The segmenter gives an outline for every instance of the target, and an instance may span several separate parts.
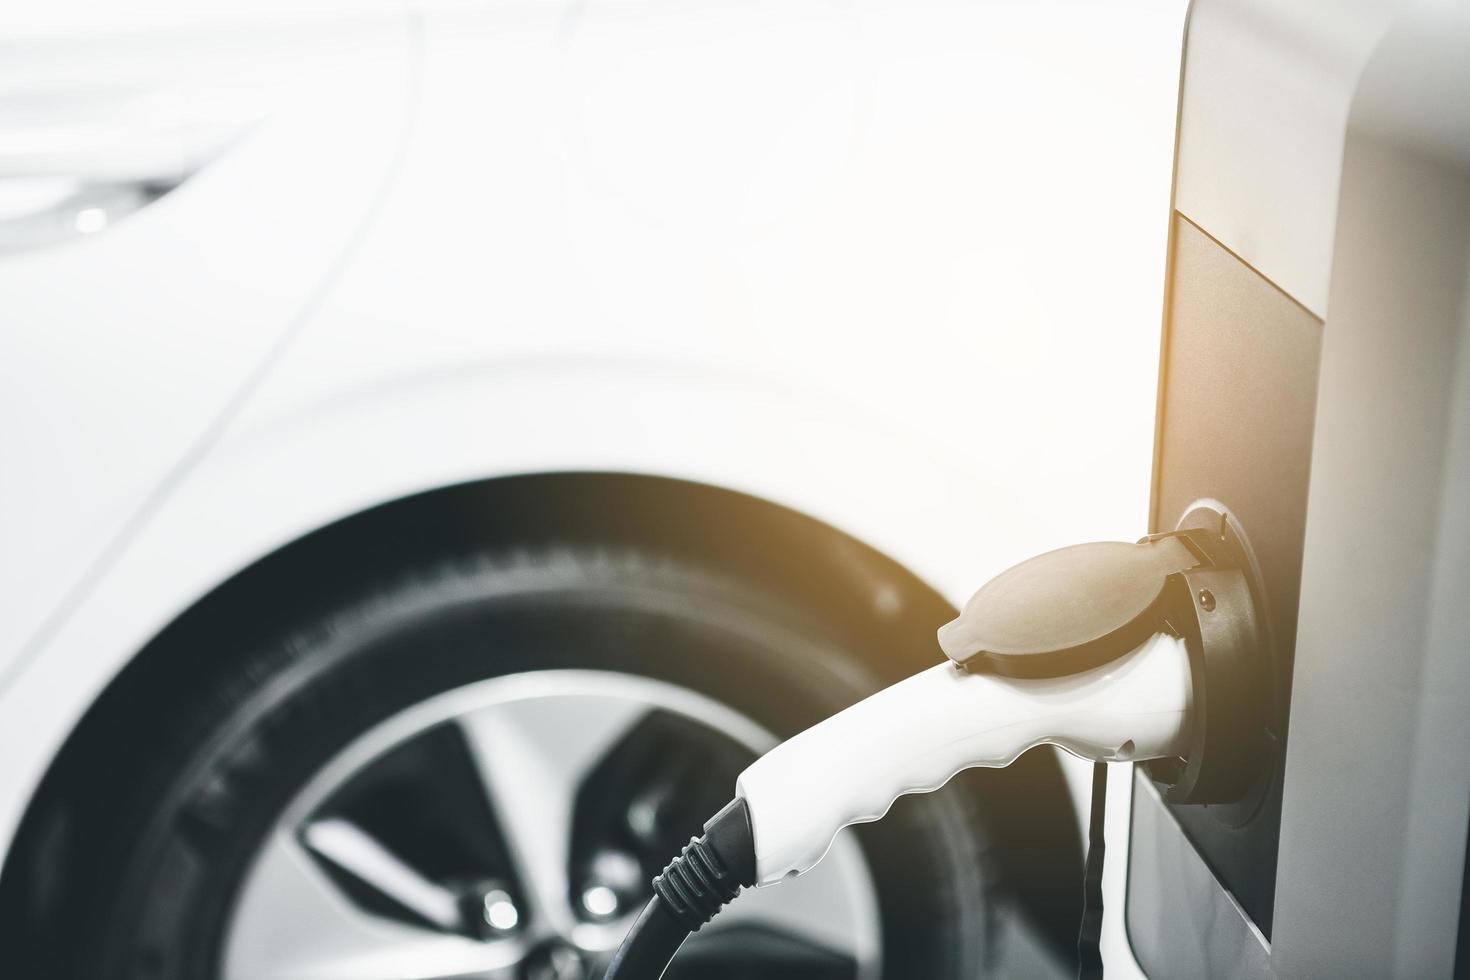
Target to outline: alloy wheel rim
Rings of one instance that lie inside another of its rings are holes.
[[[648,851],[601,841],[639,839],[672,822],[701,821],[712,812],[669,816],[669,793],[620,798],[624,787],[651,773],[666,781],[715,780],[727,795],[734,782],[722,772],[657,773],[660,764],[704,738],[729,769],[740,752],[751,759],[778,743],[773,735],[731,708],[692,690],[646,677],[594,670],[552,670],[507,675],[456,688],[404,709],[356,738],[319,770],[285,807],[252,861],[229,917],[220,972],[224,980],[356,980],[475,978],[486,980],[592,980],[621,940],[647,896]],[[881,969],[881,928],[871,872],[853,837],[842,835],[823,864],[794,882],[746,893],[688,943],[680,959],[776,957],[801,974],[875,980]],[[477,781],[450,794],[413,783],[433,773],[435,786]],[[442,804],[443,799],[465,800],[483,798],[487,820],[470,804]],[[592,792],[610,786],[611,805]],[[461,839],[465,858],[456,859],[454,841]],[[469,764],[457,759],[462,741]]]

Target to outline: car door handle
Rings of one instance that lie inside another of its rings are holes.
[[[200,119],[196,104],[191,114],[178,91],[167,88],[149,91],[85,91],[12,107],[0,121],[0,252],[15,252],[51,245],[100,232],[178,186],[264,114],[263,106],[252,102]]]
[[[398,0],[333,0],[306,17],[267,5],[197,5],[184,25],[169,17],[141,17],[127,5],[89,4],[60,4],[55,16],[45,4],[35,5],[29,25],[0,39],[0,252],[32,249],[100,232],[179,186],[277,112],[301,105],[304,96],[347,85],[359,67],[376,65],[386,41],[395,51],[405,38],[405,12]]]

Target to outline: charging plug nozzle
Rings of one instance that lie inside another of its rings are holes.
[[[1118,659],[1078,674],[1056,678],[1027,679],[968,672],[947,663],[936,665],[880,692],[779,745],[745,770],[737,780],[737,791],[749,806],[757,855],[756,884],[765,886],[810,869],[824,856],[842,826],[881,819],[899,795],[935,791],[959,771],[973,767],[1004,767],[1035,744],[1050,743],[1089,760],[1134,760],[1175,756],[1184,750],[1190,697],[1190,666],[1183,641],[1159,633]]]

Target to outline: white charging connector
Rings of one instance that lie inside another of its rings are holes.
[[[963,768],[1007,766],[1032,746],[1049,743],[1092,762],[1151,761],[1173,802],[1202,803],[1237,800],[1253,775],[1254,746],[1259,740],[1257,677],[1261,661],[1252,587],[1222,522],[1216,527],[1189,528],[1135,542],[1099,542],[1048,552],[1013,567],[984,585],[938,636],[947,661],[901,681],[784,742],[748,767],[737,779],[737,795],[653,881],[654,894],[606,973],[608,980],[658,978],[681,943],[747,886],[767,887],[810,870],[824,857],[841,827],[880,819],[900,795],[935,791]],[[1100,974],[1095,943],[1101,906],[1092,900],[1078,940],[1082,963]],[[1101,837],[1089,852],[1089,890],[1101,880]]]
[[[1049,743],[1091,761],[1132,761],[1177,756],[1185,750],[1191,695],[1191,669],[1184,640],[1160,632],[1120,658],[1076,675],[1029,679],[966,672],[945,661],[869,697],[781,744],[747,768],[738,779],[737,792],[749,809],[756,859],[756,886],[766,886],[811,869],[822,859],[842,826],[881,819],[899,795],[935,791],[959,771],[973,767],[1004,767],[1034,745]]]

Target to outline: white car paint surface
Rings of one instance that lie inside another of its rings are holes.
[[[145,641],[218,582],[275,548],[346,514],[413,492],[469,479],[555,470],[614,470],[680,477],[749,492],[818,517],[890,554],[955,602],[1009,563],[1066,542],[1136,535],[1146,524],[1182,3],[978,0],[595,2],[212,4],[96,5],[70,0],[0,14],[0,200],[22,180],[129,174],[115,132],[94,121],[127,109],[189,176],[177,189],[113,226],[67,242],[0,254],[0,746],[0,840],[7,842],[48,762],[90,702]],[[81,141],[47,157],[28,144],[70,136]],[[48,127],[50,107],[63,105],[81,123]]]

